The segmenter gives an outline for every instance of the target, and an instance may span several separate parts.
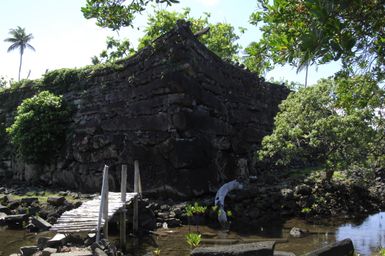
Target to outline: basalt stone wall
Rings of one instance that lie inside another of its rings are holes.
[[[13,176],[22,179],[33,177],[69,188],[87,191],[96,191],[100,190],[102,170],[105,163],[110,166],[110,185],[114,190],[119,188],[121,164],[128,164],[129,170],[133,170],[133,160],[139,160],[143,190],[150,192],[162,191],[182,196],[198,195],[216,190],[223,182],[253,171],[252,160],[254,151],[260,146],[261,139],[272,131],[274,117],[278,110],[278,105],[287,95],[289,91],[285,87],[265,82],[254,74],[231,64],[224,62],[198,42],[186,23],[182,23],[173,30],[156,40],[153,46],[144,49],[136,55],[125,61],[122,69],[102,73],[69,86],[64,91],[60,88],[47,86],[50,91],[64,94],[65,100],[75,108],[69,134],[61,157],[51,166],[37,166],[13,164],[8,159],[8,169],[12,169]],[[3,106],[8,99],[2,97],[0,104],[0,122],[3,118],[9,124],[11,120],[8,103],[6,114]],[[17,106],[21,99],[30,95],[32,90],[26,89],[14,92],[19,95],[12,106]],[[133,172],[129,172],[129,184],[132,184]]]

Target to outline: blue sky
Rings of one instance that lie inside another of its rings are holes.
[[[3,41],[8,37],[9,29],[18,26],[24,27],[28,33],[32,33],[34,38],[31,42],[37,52],[26,51],[23,58],[23,68],[21,77],[26,78],[30,70],[30,79],[39,78],[47,70],[62,68],[80,67],[91,64],[91,57],[100,53],[105,47],[105,40],[107,36],[114,36],[118,38],[128,38],[134,43],[141,36],[141,32],[133,29],[123,29],[118,33],[110,30],[97,27],[94,20],[86,20],[79,9],[83,6],[86,0],[0,0],[0,76],[17,79],[19,56],[17,51],[7,53],[9,43]],[[244,27],[248,30],[241,37],[238,43],[245,47],[253,40],[257,40],[260,36],[259,30],[248,23],[250,13],[257,8],[256,0],[244,0],[240,1],[228,0],[181,0],[180,4],[173,6],[171,10],[180,10],[185,7],[191,7],[191,16],[198,17],[205,12],[211,13],[210,22],[229,22],[235,27]],[[297,74],[294,68],[288,67],[279,67],[265,75],[266,79],[285,80],[300,82],[304,82],[304,72]],[[313,84],[320,78],[330,76],[340,68],[337,64],[312,67],[309,72],[309,84]],[[147,10],[135,20],[135,25],[142,29],[145,27],[147,14],[151,14],[151,10]]]

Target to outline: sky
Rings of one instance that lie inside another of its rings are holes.
[[[105,47],[106,36],[112,36],[122,39],[128,37],[134,46],[143,33],[135,29],[122,29],[118,32],[96,26],[95,20],[88,20],[84,18],[80,8],[85,5],[86,0],[0,0],[0,75],[8,79],[17,79],[19,63],[19,51],[7,52],[10,43],[4,41],[9,35],[9,29],[19,26],[26,29],[26,33],[32,33],[34,38],[30,43],[36,49],[35,53],[27,48],[23,56],[23,64],[21,78],[27,78],[34,79],[39,78],[48,70],[54,70],[60,68],[70,68],[81,67],[91,64],[91,57],[100,53]],[[258,40],[261,36],[257,28],[248,23],[249,16],[257,7],[257,0],[242,0],[242,5],[239,1],[231,0],[181,0],[180,4],[175,5],[167,9],[179,11],[185,7],[191,7],[191,16],[196,17],[202,16],[203,12],[211,12],[210,22],[228,22],[236,28],[240,26],[248,29],[237,42],[245,48],[250,42]],[[305,73],[303,72],[297,74],[295,68],[285,66],[276,68],[264,75],[266,80],[273,79],[277,81],[290,81],[304,83]],[[309,68],[309,84],[313,84],[321,78],[329,77],[339,69],[338,63]],[[134,24],[142,30],[145,26],[148,14],[153,12],[149,9],[136,18]],[[161,9],[167,5],[160,5]]]

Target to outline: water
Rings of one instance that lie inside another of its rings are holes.
[[[292,219],[279,226],[271,225],[262,229],[242,229],[242,233],[236,232],[225,232],[205,226],[198,227],[202,235],[202,241],[201,246],[207,246],[222,245],[267,240],[277,240],[276,250],[295,252],[298,255],[314,250],[330,243],[348,238],[352,239],[357,253],[362,256],[372,256],[381,247],[385,247],[385,212],[381,212],[368,217],[360,223],[347,223],[340,225],[311,225],[300,219]],[[161,229],[157,231],[158,235],[148,237],[136,242],[135,249],[131,249],[134,254],[139,256],[152,251],[158,247],[161,251],[161,255],[178,256],[189,255],[190,249],[185,240],[185,236],[189,231],[188,226],[178,228],[165,230]],[[4,228],[0,228],[0,255],[7,255],[18,252],[19,247],[27,245],[35,245],[38,237],[43,236],[52,236],[52,234],[46,233],[39,233],[38,235],[20,230],[8,230]],[[310,234],[302,238],[296,238],[290,237],[289,232],[292,227],[297,227],[308,230]],[[132,248],[132,239],[128,246]],[[194,232],[196,227],[191,227]]]
[[[381,247],[385,247],[385,211],[377,214],[372,215],[365,219],[362,223],[357,224],[347,223],[349,224],[344,224],[337,228],[336,233],[336,239],[341,240],[346,238],[350,238],[353,242],[356,249],[361,255],[371,255],[371,253]]]

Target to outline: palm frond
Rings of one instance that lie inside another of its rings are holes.
[[[28,48],[34,51],[36,51],[36,50],[33,46],[28,43],[26,44],[27,48]]]
[[[15,43],[11,45],[7,50],[7,52],[11,52],[11,51],[15,50],[20,47],[20,44],[19,43]]]

